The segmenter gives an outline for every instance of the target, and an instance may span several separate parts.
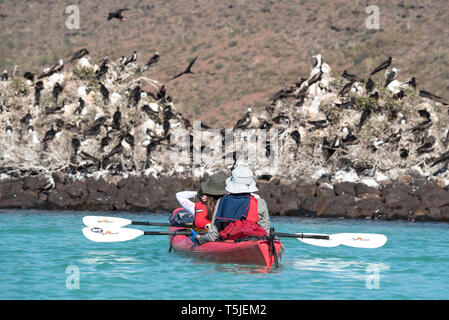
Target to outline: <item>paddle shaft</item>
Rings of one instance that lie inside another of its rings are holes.
[[[144,234],[142,235],[173,235],[171,236],[179,235],[183,235],[190,236],[193,234],[189,231],[176,231],[172,232],[150,231],[144,231]],[[206,233],[200,232],[200,236],[201,235]]]
[[[157,226],[170,227],[171,225],[168,223],[150,222],[136,221],[132,221],[131,225],[140,225]],[[191,227],[194,225],[192,224],[183,224],[185,225],[172,226],[173,227]]]
[[[304,238],[315,239],[330,240],[330,237],[327,235],[313,235],[300,233],[298,234],[280,233],[276,233],[276,235],[280,237],[297,238]]]

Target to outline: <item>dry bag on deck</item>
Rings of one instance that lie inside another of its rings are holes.
[[[255,222],[243,220],[239,220],[234,222],[230,223],[222,230],[221,230],[219,234],[222,239],[229,240],[233,240],[241,238],[251,237],[255,236],[260,237],[268,235],[266,231]]]
[[[184,225],[189,224],[193,225],[194,219],[194,218],[193,214],[183,210],[180,210],[180,211],[173,215],[170,219],[170,226],[186,226]]]

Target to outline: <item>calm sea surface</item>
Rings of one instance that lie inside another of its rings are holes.
[[[22,210],[2,210],[0,214],[0,299],[250,299],[449,299],[449,224],[320,219],[307,219],[283,217],[272,217],[272,224],[278,232],[336,233],[351,232],[380,233],[388,236],[388,242],[384,247],[376,249],[364,249],[341,246],[330,248],[307,245],[295,239],[284,238],[285,256],[279,269],[203,262],[169,253],[167,236],[143,236],[127,242],[115,243],[96,243],[86,240],[81,231],[83,226],[82,219],[83,215],[108,215],[143,221],[167,222],[169,214],[148,214],[77,212],[53,212]],[[166,230],[161,227],[136,227],[145,230]]]

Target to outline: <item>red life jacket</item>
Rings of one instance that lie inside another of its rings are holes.
[[[200,201],[195,203],[195,209],[194,224],[196,228],[201,229],[205,229],[206,225],[211,223],[211,221],[207,219],[207,207]]]

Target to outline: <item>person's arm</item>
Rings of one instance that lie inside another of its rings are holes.
[[[259,219],[258,223],[268,234],[270,231],[270,222],[268,208],[266,202],[262,198],[258,198],[260,199],[257,199],[258,203],[258,207]]]
[[[209,227],[208,231],[205,235],[199,236],[196,237],[199,242],[199,244],[202,244],[207,242],[216,241],[219,237],[219,233],[217,228],[215,224],[215,218],[220,200],[221,199],[219,199],[216,204],[213,214],[210,227]]]
[[[197,195],[197,191],[182,191],[176,193],[176,198],[180,205],[188,212],[194,215],[195,213],[195,203],[188,199],[195,198]]]

